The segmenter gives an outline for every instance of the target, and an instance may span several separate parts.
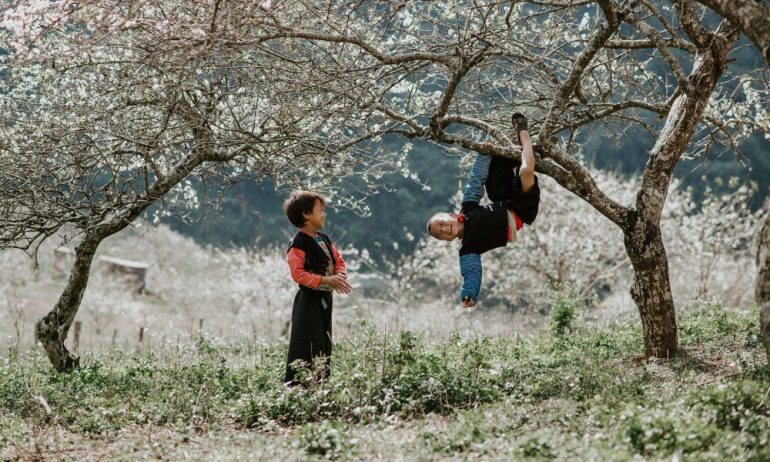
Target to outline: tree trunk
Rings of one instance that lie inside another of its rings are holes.
[[[738,36],[734,32],[725,38],[715,34],[709,49],[700,51],[696,55],[692,71],[687,80],[690,90],[686,91],[675,100],[666,118],[666,122],[653,147],[642,180],[642,186],[637,196],[636,211],[623,227],[625,247],[634,268],[635,274],[631,295],[638,307],[643,325],[646,357],[666,358],[676,355],[678,343],[675,310],[670,284],[667,258],[661,235],[660,223],[663,208],[675,167],[688,145],[703,114],[714,88],[726,65],[726,56]]]
[[[199,142],[192,153],[175,166],[167,175],[152,185],[144,198],[138,200],[131,206],[113,215],[110,220],[100,223],[87,232],[83,240],[76,248],[76,259],[66,287],[53,309],[36,324],[36,337],[42,344],[54,368],[61,373],[78,367],[79,358],[67,350],[64,343],[72,323],[79,309],[88,281],[91,264],[98,245],[106,238],[124,229],[158,199],[168,192],[198,166],[208,159],[203,148],[207,143]],[[224,157],[216,160],[224,162],[229,159]],[[200,137],[196,136],[196,142]]]
[[[646,357],[670,358],[677,353],[678,343],[675,309],[669,278],[668,262],[662,239],[659,223],[645,220],[642,224],[638,222],[634,229],[624,232],[624,244],[634,269],[634,283],[630,292],[639,311],[642,323]]]
[[[760,311],[760,328],[762,337],[766,350],[768,363],[770,364],[770,202],[767,207],[768,215],[760,234],[760,240],[757,255],[757,264],[758,270],[755,291],[755,299]]]
[[[69,278],[68,283],[53,309],[36,324],[36,338],[43,346],[52,364],[57,371],[62,372],[71,370],[79,365],[79,357],[68,350],[64,343],[66,339],[71,325],[77,313],[88,282],[90,270],[95,252],[102,239],[94,236],[87,235],[76,249],[76,259]]]

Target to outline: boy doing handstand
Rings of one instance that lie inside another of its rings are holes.
[[[462,243],[460,251],[460,269],[463,280],[460,297],[465,307],[473,307],[477,302],[480,291],[482,275],[481,254],[517,240],[517,231],[523,227],[523,223],[532,224],[537,216],[539,206],[540,190],[535,173],[535,158],[525,116],[515,112],[512,116],[512,123],[522,147],[521,162],[510,159],[477,154],[468,182],[464,189],[460,214],[441,212],[433,215],[427,222],[427,230],[434,238],[450,241],[459,237]],[[492,204],[481,206],[480,202],[485,190]]]

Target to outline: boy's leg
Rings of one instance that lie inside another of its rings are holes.
[[[519,179],[521,184],[521,188],[525,192],[529,191],[535,184],[535,162],[534,151],[529,134],[528,130],[523,130],[519,132],[519,136],[522,141],[522,164],[518,172]]]
[[[512,116],[512,123],[522,147],[521,164],[518,174],[522,191],[527,192],[534,186],[535,180],[534,176],[535,170],[535,162],[534,151],[528,129],[528,123],[526,117],[521,113],[516,112]]]
[[[538,182],[534,172],[535,160],[533,148],[529,134],[527,118],[521,113],[517,112],[512,115],[512,124],[522,146],[521,166],[516,172],[513,178],[512,191],[507,206],[512,211],[526,224],[532,224],[537,216],[539,210],[540,190]]]
[[[322,355],[325,346],[324,323],[320,296],[300,290],[295,298],[293,312],[286,372],[284,383],[289,382],[293,384],[297,382],[297,371],[290,365],[295,361],[300,360],[308,366],[312,367],[314,357]]]
[[[512,192],[513,182],[521,165],[520,161],[501,157],[492,157],[489,166],[489,170],[486,181],[484,185],[489,200],[493,202],[502,202],[510,199]]]

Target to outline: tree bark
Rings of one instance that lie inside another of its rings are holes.
[[[95,252],[102,238],[91,235],[87,235],[75,250],[76,258],[67,285],[53,309],[36,323],[36,337],[42,344],[53,366],[57,371],[62,372],[76,368],[79,364],[79,357],[67,349],[64,343],[67,337],[71,325],[77,313],[88,282],[90,270]]]
[[[646,356],[666,358],[676,355],[678,346],[675,310],[670,284],[667,258],[661,235],[660,222],[663,208],[675,167],[688,146],[718,80],[725,68],[727,54],[738,37],[734,32],[726,37],[716,34],[710,48],[698,52],[688,79],[689,90],[678,97],[672,105],[663,128],[651,152],[642,180],[642,186],[637,196],[636,211],[623,229],[625,246],[632,263],[635,273],[631,294],[638,308],[643,326]]]
[[[630,292],[641,316],[646,357],[669,358],[677,354],[678,340],[675,309],[670,283],[667,255],[663,244],[659,222],[644,220],[638,220],[630,232],[624,232],[624,244],[634,269],[634,282]]]
[[[768,214],[760,234],[760,240],[757,255],[757,264],[758,270],[755,291],[755,299],[760,311],[760,328],[763,342],[766,349],[768,364],[770,364],[770,203],[768,203]]]
[[[753,0],[697,0],[702,4],[707,6],[712,9],[735,25],[741,28],[744,33],[759,49],[770,68],[770,6],[759,1]]]

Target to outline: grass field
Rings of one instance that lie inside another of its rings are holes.
[[[603,329],[576,324],[557,337],[552,331],[529,337],[454,337],[436,344],[408,332],[386,336],[370,326],[335,344],[332,378],[323,383],[286,391],[281,384],[286,343],[227,342],[204,337],[185,345],[169,345],[152,353],[127,353],[117,349],[85,359],[82,369],[71,374],[57,375],[39,353],[4,360],[0,372],[0,460],[146,460],[292,460],[325,459],[356,460],[517,459],[550,460],[770,460],[770,374],[758,336],[756,312],[731,312],[713,305],[681,316],[679,330],[683,355],[669,361],[646,361],[638,356],[642,349],[638,321]]]

